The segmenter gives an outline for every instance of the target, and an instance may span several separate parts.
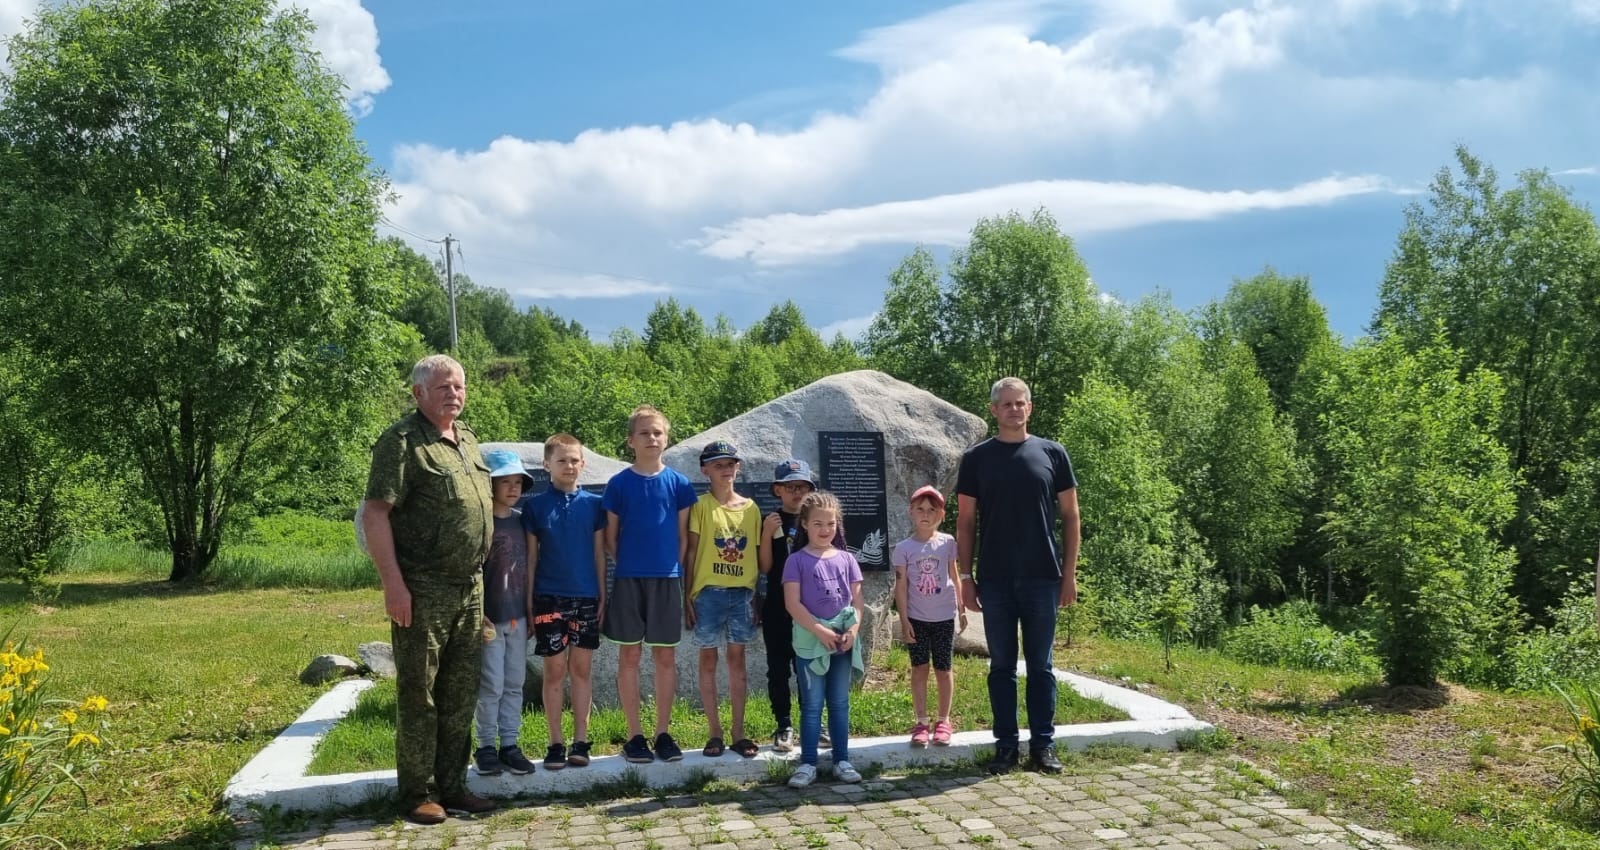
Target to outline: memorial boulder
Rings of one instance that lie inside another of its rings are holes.
[[[985,421],[923,390],[881,372],[864,370],[826,377],[700,433],[675,439],[663,460],[703,488],[706,480],[699,470],[698,456],[705,443],[725,439],[738,448],[742,464],[737,491],[760,502],[764,514],[777,506],[769,487],[774,466],[790,457],[808,461],[819,477],[818,485],[834,492],[843,502],[848,543],[864,570],[865,624],[862,633],[863,650],[870,654],[890,638],[893,576],[888,557],[895,543],[909,535],[908,496],[919,487],[931,484],[951,494],[961,453],[986,433]],[[695,700],[697,675],[696,651],[686,641],[678,655],[679,695]],[[764,646],[759,639],[746,650],[752,699],[762,698],[766,668]],[[719,668],[719,692],[726,694],[726,666]]]

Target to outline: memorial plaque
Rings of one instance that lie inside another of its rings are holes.
[[[821,487],[838,497],[843,508],[847,546],[856,557],[862,570],[890,570],[884,436],[881,432],[856,432],[818,431]]]

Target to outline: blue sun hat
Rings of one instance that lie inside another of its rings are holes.
[[[491,478],[498,478],[518,475],[522,476],[525,491],[535,485],[533,478],[526,470],[518,453],[514,451],[505,449],[491,449],[482,451],[483,460],[488,467]]]

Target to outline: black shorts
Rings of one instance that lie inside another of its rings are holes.
[[[913,634],[916,642],[908,645],[911,666],[921,666],[932,662],[934,669],[944,671],[952,669],[953,645],[955,633],[955,620],[929,621],[910,619]]]
[[[545,595],[534,596],[534,607],[532,636],[535,656],[546,657],[558,655],[570,647],[593,650],[598,648],[600,641],[598,599]]]
[[[608,602],[602,633],[606,639],[618,644],[629,645],[642,643],[652,646],[675,646],[681,641],[683,621],[682,583],[679,578],[656,578],[616,577]]]

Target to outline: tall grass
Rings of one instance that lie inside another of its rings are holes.
[[[352,545],[341,551],[304,550],[281,544],[269,545],[244,544],[226,548],[203,576],[204,584],[221,589],[252,589],[285,588],[344,590],[378,587],[377,575],[369,559]],[[62,575],[110,575],[162,580],[171,573],[170,553],[139,544],[123,541],[102,540],[82,544],[70,552]]]

